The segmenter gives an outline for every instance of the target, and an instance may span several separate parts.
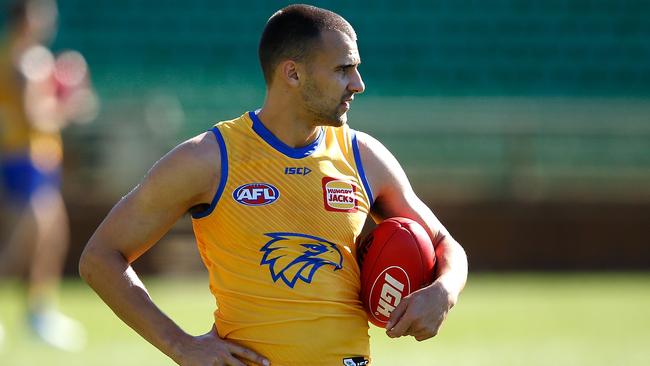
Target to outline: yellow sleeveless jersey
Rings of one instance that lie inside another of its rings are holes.
[[[23,89],[20,85],[20,81],[11,59],[11,55],[8,41],[4,40],[0,40],[0,153],[6,154],[15,153],[24,153],[28,152],[31,134],[31,128],[26,115],[23,96]]]
[[[29,156],[41,170],[50,171],[58,169],[61,163],[63,151],[63,143],[61,135],[58,131],[42,131],[34,128],[29,119],[25,103],[24,91],[25,87],[13,63],[8,40],[0,41],[0,155],[5,159]]]
[[[372,196],[363,171],[353,130],[346,127],[323,127],[314,143],[301,148],[291,148],[272,135],[252,111],[236,119],[219,123],[212,129],[220,146],[222,171],[218,191],[210,207],[203,212],[193,214],[193,227],[199,251],[210,276],[210,288],[216,299],[215,322],[220,336],[250,348],[269,358],[274,366],[313,365],[366,365],[369,361],[369,341],[367,316],[359,299],[360,275],[356,257],[355,240],[360,233],[372,203]]]

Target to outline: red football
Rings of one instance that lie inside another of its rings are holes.
[[[391,313],[400,302],[403,297],[431,283],[436,259],[433,245],[425,229],[419,224],[411,219],[400,217],[393,217],[383,221],[359,244],[357,251],[357,257],[361,271],[361,299],[369,316],[369,321],[380,327],[385,327]]]

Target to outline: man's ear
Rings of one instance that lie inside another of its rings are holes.
[[[292,60],[287,60],[282,62],[279,66],[279,70],[280,76],[288,85],[296,87],[300,84],[300,75],[299,68],[296,62]]]

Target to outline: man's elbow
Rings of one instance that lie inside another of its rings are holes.
[[[101,245],[91,239],[86,246],[81,255],[78,266],[79,276],[92,287],[100,281],[104,282],[109,278],[117,274],[124,273],[129,266],[129,262],[126,260],[124,255],[118,250]]]
[[[99,255],[94,247],[89,242],[81,254],[78,266],[79,275],[86,283],[91,284],[94,272],[96,270],[99,263]]]

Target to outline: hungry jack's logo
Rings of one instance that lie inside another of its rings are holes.
[[[327,211],[340,212],[356,212],[358,208],[358,203],[356,195],[356,186],[349,181],[339,179],[330,177],[325,177],[322,179],[322,183],[324,202],[324,206]]]

